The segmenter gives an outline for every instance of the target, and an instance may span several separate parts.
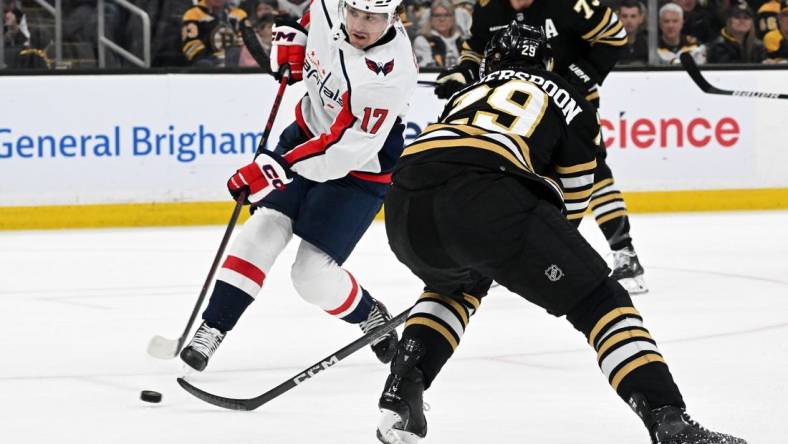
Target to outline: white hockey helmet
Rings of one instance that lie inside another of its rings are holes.
[[[385,25],[377,39],[383,37],[399,18],[397,10],[402,0],[339,0],[338,5],[339,22],[347,29],[347,13],[349,8],[363,13],[367,13],[373,15],[383,15],[385,20]]]
[[[346,5],[362,11],[374,13],[382,13],[389,14],[390,16],[395,14],[397,8],[401,2],[401,0],[343,0],[339,3],[343,3]]]

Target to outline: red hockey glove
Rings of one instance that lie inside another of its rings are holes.
[[[270,65],[272,73],[277,81],[281,80],[280,68],[285,65],[289,65],[290,73],[288,84],[292,84],[301,80],[303,76],[303,69],[305,53],[305,48],[307,41],[307,31],[298,22],[291,20],[277,20],[273,26],[272,31],[272,45],[270,59]]]
[[[255,203],[259,202],[274,190],[283,190],[287,184],[292,181],[292,173],[283,158],[273,152],[265,152],[258,155],[254,161],[238,170],[228,181],[227,186],[233,198],[237,200],[242,192],[247,191],[247,197],[244,204]]]

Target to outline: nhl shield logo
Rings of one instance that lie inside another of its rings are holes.
[[[556,282],[564,277],[564,273],[556,264],[552,264],[545,270],[545,274],[551,282]]]

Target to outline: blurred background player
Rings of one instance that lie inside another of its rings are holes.
[[[564,77],[595,106],[599,107],[599,87],[620,58],[627,43],[626,31],[613,10],[592,0],[481,0],[474,9],[471,36],[464,44],[459,65],[438,75],[435,91],[438,98],[447,98],[478,79],[479,64],[485,47],[495,31],[507,26],[512,21],[544,28],[555,54],[555,72]],[[612,172],[606,162],[606,147],[601,143],[597,150],[597,170],[590,208],[613,253],[613,276],[633,294],[648,292],[643,276],[644,272],[633,246],[627,209],[622,195],[614,181]]]
[[[182,19],[182,53],[192,66],[210,67],[238,66],[241,48],[243,44],[239,31],[241,22],[247,17],[246,12],[239,8],[229,6],[227,0],[200,0],[197,5],[186,11]]]
[[[290,272],[294,287],[304,300],[349,323],[358,324],[365,333],[391,319],[385,306],[373,298],[351,273],[341,267],[380,209],[383,198],[391,183],[391,172],[404,147],[402,120],[416,86],[417,72],[410,43],[396,13],[399,0],[325,0],[314,4],[300,21],[278,20],[273,29],[272,72],[279,73],[282,66],[288,65],[293,83],[303,79],[307,93],[296,106],[295,121],[282,132],[276,151],[266,151],[231,177],[228,187],[236,199],[242,191],[249,191],[248,199],[257,208],[229,248],[228,256],[220,269],[202,324],[180,356],[189,366],[202,371],[225,336],[259,292],[276,258],[295,234],[302,239]],[[392,359],[397,337],[393,331],[373,342],[372,348],[382,363]]]
[[[493,280],[556,316],[564,316],[583,335],[597,354],[598,364],[614,390],[642,419],[654,444],[746,444],[743,440],[707,430],[694,422],[684,410],[685,404],[664,359],[625,289],[609,275],[607,265],[575,228],[579,219],[572,217],[585,211],[595,168],[594,148],[601,136],[595,110],[566,80],[549,71],[554,66],[549,45],[541,29],[515,23],[495,34],[484,54],[484,78],[448,102],[437,124],[431,125],[405,150],[395,173],[393,186],[386,198],[386,226],[389,242],[398,259],[425,283],[425,290],[410,313],[379,402],[381,417],[376,434],[382,443],[414,443],[426,436],[427,424],[423,409],[423,391],[429,388],[455,350]],[[583,195],[586,199],[575,202],[561,197]]]

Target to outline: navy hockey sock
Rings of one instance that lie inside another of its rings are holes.
[[[209,327],[215,328],[225,332],[232,330],[243,313],[254,299],[246,293],[238,288],[220,280],[217,280],[214,287],[209,303],[203,314],[203,319]]]
[[[470,318],[480,305],[480,299],[470,295],[465,294],[461,301],[433,292],[424,292],[411,312],[402,336],[402,342],[412,338],[418,339],[424,345],[426,352],[421,361],[419,366],[423,373],[426,390],[456,349],[467,326]]]
[[[567,314],[567,319],[575,328],[583,333],[596,352],[599,366],[611,385],[621,398],[628,402],[633,393],[641,393],[652,407],[668,405],[684,407],[683,399],[655,342],[647,329],[643,326],[642,317],[634,307],[628,293],[615,281],[609,278]]]
[[[357,324],[367,319],[374,304],[374,300],[371,296],[365,289],[361,288],[362,292],[361,299],[355,309],[347,315],[341,318],[343,320],[349,323]]]

